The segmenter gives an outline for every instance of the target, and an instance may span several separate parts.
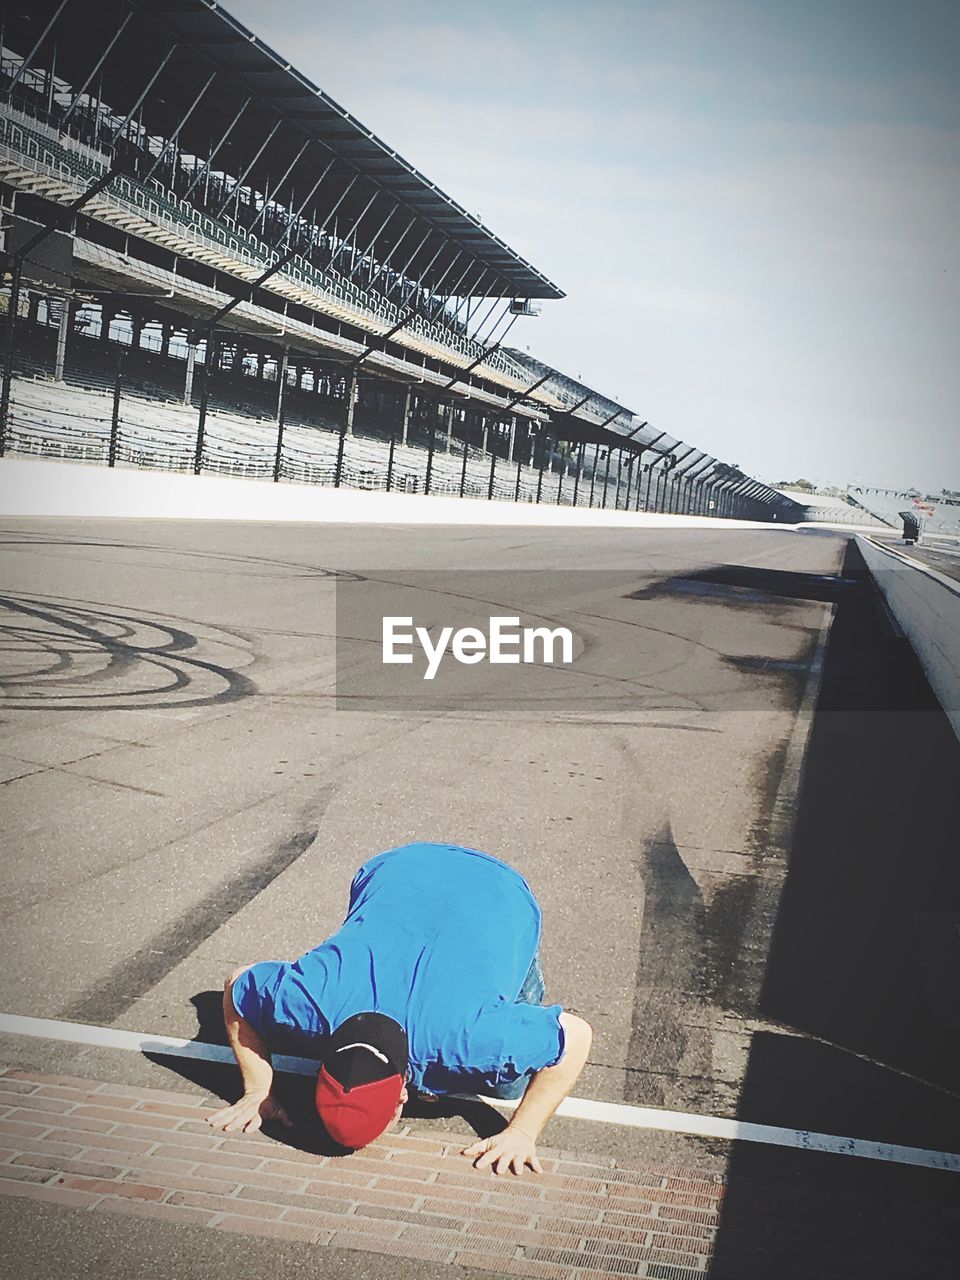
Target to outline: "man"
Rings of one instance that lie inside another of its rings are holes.
[[[362,1148],[396,1123],[413,1089],[421,1097],[470,1092],[521,1100],[505,1131],[463,1149],[478,1167],[521,1176],[526,1168],[542,1172],[535,1148],[539,1134],[581,1073],[593,1035],[588,1022],[556,1005],[544,1006],[538,954],[542,913],[524,878],[509,866],[485,853],[453,845],[417,843],[383,852],[362,866],[352,882],[347,920],[334,935],[293,963],[268,961],[231,972],[224,987],[224,1015],[229,1039],[243,1076],[244,1097],[210,1117],[210,1124],[228,1132],[254,1132],[264,1120],[290,1123],[272,1096],[271,1046],[321,1058],[315,1096],[318,1113],[330,1135],[347,1148]]]

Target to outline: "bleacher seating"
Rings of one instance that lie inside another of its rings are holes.
[[[950,538],[960,538],[960,506],[925,497],[912,490],[907,491],[887,490],[855,487],[849,490],[850,498],[864,509],[899,531],[903,528],[899,512],[911,511],[922,518],[923,536],[942,536]]]

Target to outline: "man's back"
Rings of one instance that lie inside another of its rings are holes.
[[[522,875],[490,855],[458,846],[418,843],[387,851],[365,863],[352,882],[348,915],[338,932],[292,964],[267,963],[255,966],[235,984],[234,997],[239,1012],[266,1033],[275,1028],[322,1037],[355,1014],[372,1010],[388,1015],[406,1029],[410,1048],[410,1078],[415,1085],[437,1093],[511,1078],[555,1060],[563,1050],[558,1006],[543,1008],[515,1003],[539,945],[540,909]]]

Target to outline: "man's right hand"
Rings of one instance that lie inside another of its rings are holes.
[[[253,1133],[260,1129],[263,1122],[275,1122],[289,1128],[292,1124],[285,1112],[270,1094],[252,1093],[245,1095],[236,1103],[218,1111],[207,1118],[207,1122],[213,1127],[228,1132]]]

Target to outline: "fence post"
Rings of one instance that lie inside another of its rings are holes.
[[[396,426],[392,425],[391,430],[386,481],[386,491],[390,492],[392,488],[392,484],[396,441]]]
[[[117,351],[116,364],[116,370],[113,393],[111,428],[108,453],[108,467],[114,468],[116,461],[120,419],[120,411],[122,388],[122,375],[123,353],[122,348]]]
[[[463,445],[463,452],[459,491],[459,497],[464,498],[469,444],[465,434]]]
[[[491,461],[488,485],[487,497],[488,501],[492,500],[494,489],[496,462],[496,440],[492,441],[491,457]]]

